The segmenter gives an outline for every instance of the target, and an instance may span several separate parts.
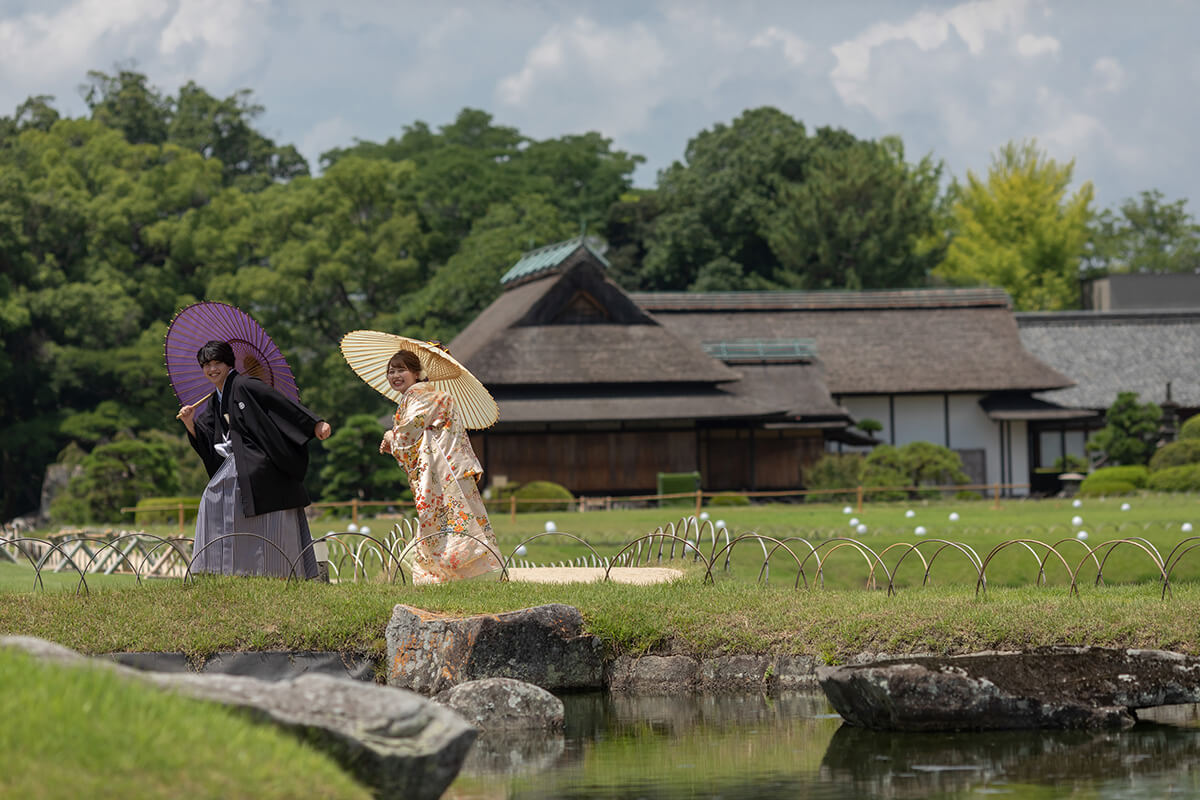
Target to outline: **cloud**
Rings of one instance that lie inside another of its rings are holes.
[[[319,121],[303,134],[297,148],[306,159],[314,173],[320,170],[319,157],[323,153],[334,148],[352,146],[355,129],[352,124],[339,115]]]
[[[808,47],[804,40],[796,35],[772,25],[750,40],[750,46],[764,49],[779,45],[786,61],[795,66],[803,64],[807,56]]]
[[[180,0],[176,11],[160,34],[158,42],[158,52],[168,64],[174,65],[178,81],[195,80],[200,84],[224,84],[248,66],[258,62],[263,56],[256,44],[267,25],[267,16],[271,8],[268,0]]]
[[[1056,55],[1060,50],[1060,42],[1054,36],[1037,36],[1030,34],[1022,34],[1017,41],[1017,50],[1020,55],[1027,58],[1031,58],[1043,55]]]
[[[1099,81],[1098,91],[1113,93],[1118,92],[1126,86],[1126,75],[1124,69],[1116,59],[1109,57],[1102,57],[1093,64],[1092,71],[1093,76]]]
[[[640,22],[620,28],[603,26],[588,18],[580,17],[566,24],[553,24],[529,50],[520,71],[499,79],[494,94],[501,105],[524,111],[536,110],[539,103],[560,104],[571,109],[582,126],[602,129],[614,135],[641,127],[653,107],[663,98],[665,90],[659,79],[668,64],[668,56],[658,38]]]

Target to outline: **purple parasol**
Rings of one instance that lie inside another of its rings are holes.
[[[282,353],[262,327],[237,307],[217,302],[201,302],[185,307],[172,320],[165,338],[165,361],[172,387],[182,405],[191,405],[203,400],[213,391],[212,383],[206,378],[196,359],[196,352],[209,341],[216,340],[229,342],[235,352],[235,367],[239,373],[257,378],[299,403],[299,392],[293,375]]]

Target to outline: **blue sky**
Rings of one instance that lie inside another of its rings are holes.
[[[1145,189],[1159,188],[1170,200],[1200,195],[1200,46],[1200,3],[1177,0],[1069,0],[975,0],[968,2],[774,0],[658,2],[517,0],[416,2],[383,0],[0,0],[0,113],[9,113],[30,94],[54,94],[59,110],[75,116],[85,111],[77,89],[89,70],[132,64],[168,93],[191,79],[219,97],[249,87],[266,110],[259,123],[268,136],[297,145],[315,167],[319,152],[360,139],[383,141],[414,121],[447,124],[465,105],[483,109],[536,139],[598,129],[622,148],[647,157],[635,181],[652,186],[658,170],[683,157],[686,142],[699,131],[760,105],[774,105],[812,128],[835,125],[865,138],[899,134],[911,161],[930,153],[954,176],[985,172],[992,154],[1007,141],[1034,138],[1056,160],[1076,159],[1075,182],[1092,181],[1098,207],[1111,207]]]

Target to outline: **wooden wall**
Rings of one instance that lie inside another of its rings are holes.
[[[657,490],[657,473],[700,471],[705,491],[742,490],[801,489],[804,469],[820,457],[825,447],[821,432],[813,430],[759,430],[730,428],[671,431],[648,430],[636,431],[520,433],[477,432],[471,435],[472,444],[485,469],[484,485],[489,485],[499,475],[511,482],[523,483],[535,480],[550,480],[563,485],[576,494],[593,495],[650,494]]]

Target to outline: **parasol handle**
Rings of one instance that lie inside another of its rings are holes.
[[[193,404],[183,407],[177,415],[175,419],[182,419],[183,413],[187,410],[195,408],[210,398],[214,392],[209,392],[208,394],[193,403]]]

